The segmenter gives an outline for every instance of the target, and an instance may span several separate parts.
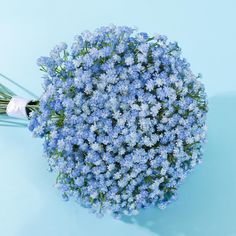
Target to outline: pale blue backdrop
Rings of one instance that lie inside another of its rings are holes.
[[[100,0],[34,1],[0,0],[0,72],[7,75],[39,95],[41,91],[41,74],[36,65],[36,59],[42,55],[47,55],[50,49],[57,43],[62,41],[71,42],[74,35],[86,29],[93,29],[102,25],[113,24],[136,26],[142,31],[164,33],[172,40],[178,41],[183,50],[185,56],[191,63],[194,72],[201,72],[209,96],[210,108],[208,119],[209,132],[203,162],[186,180],[179,190],[178,195],[178,200],[165,210],[153,209],[148,210],[135,217],[125,217],[119,221],[113,219],[108,216],[102,219],[98,219],[73,202],[63,202],[57,190],[53,187],[55,176],[47,171],[47,164],[42,155],[41,141],[31,137],[31,133],[27,129],[15,128],[0,128],[0,235],[13,236],[68,236],[72,235],[91,236],[130,236],[236,236],[236,157],[235,153],[236,117],[236,26],[236,1],[232,0],[167,0],[163,1],[157,0],[122,0],[116,1]]]

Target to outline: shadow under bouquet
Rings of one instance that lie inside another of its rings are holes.
[[[56,46],[51,52],[49,57],[40,57],[38,63],[40,70],[44,72],[43,79],[44,92],[38,100],[25,99],[17,96],[4,85],[0,84],[0,125],[22,125],[20,119],[27,119],[27,126],[34,136],[43,138],[44,142],[43,148],[47,158],[50,170],[57,173],[56,185],[60,190],[64,199],[73,198],[83,206],[91,209],[97,216],[101,216],[107,211],[117,217],[123,214],[130,215],[137,214],[140,209],[155,206],[163,208],[176,197],[176,192],[179,185],[189,172],[201,161],[203,144],[205,140],[207,104],[206,94],[199,75],[194,75],[190,69],[190,65],[181,55],[181,50],[176,42],[168,42],[166,36],[160,35],[149,36],[147,33],[137,32],[134,28],[111,26],[99,28],[93,32],[86,31],[75,37],[75,41],[70,48],[64,43]],[[15,121],[10,121],[8,117],[12,117]]]

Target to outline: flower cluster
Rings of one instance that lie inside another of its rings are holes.
[[[124,214],[129,215],[138,213],[140,209],[153,205],[163,208],[175,198],[177,188],[186,175],[190,171],[200,162],[202,154],[202,145],[205,139],[207,102],[203,84],[199,80],[199,76],[193,74],[187,61],[181,57],[181,50],[177,43],[168,42],[166,36],[160,35],[150,36],[146,33],[140,32],[128,27],[109,26],[100,28],[92,32],[87,31],[76,37],[70,49],[63,43],[54,48],[49,57],[41,57],[38,61],[41,70],[45,72],[43,86],[45,91],[40,99],[40,109],[32,113],[29,128],[35,136],[44,138],[44,148],[51,170],[58,173],[56,184],[62,193],[64,199],[67,200],[72,197],[83,206],[89,208],[100,217],[107,211],[117,216]]]

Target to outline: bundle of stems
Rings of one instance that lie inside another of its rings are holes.
[[[26,127],[28,122],[26,121],[28,120],[24,120],[12,117],[9,117],[6,112],[7,108],[7,106],[13,96],[17,96],[14,92],[7,87],[1,83],[0,84],[0,126],[20,127]],[[28,103],[26,107],[26,111],[28,115],[33,111],[36,111],[34,110],[38,109],[38,105],[39,105],[37,100],[33,101],[32,99],[32,101]],[[29,95],[35,97],[33,98],[37,98],[38,97],[22,86],[16,83],[16,82],[1,74],[0,73],[0,77],[4,79],[9,81],[29,94]]]

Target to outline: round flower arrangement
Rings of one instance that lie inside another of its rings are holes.
[[[98,28],[94,33],[86,31],[77,37],[69,50],[64,42],[54,48],[49,57],[42,57],[38,60],[41,70],[45,72],[43,86],[45,91],[39,101],[39,109],[31,113],[29,128],[37,136],[44,138],[44,148],[51,170],[58,173],[56,185],[62,193],[63,198],[67,200],[72,197],[83,206],[89,208],[100,217],[107,211],[117,216],[124,214],[130,215],[138,213],[140,209],[153,205],[163,208],[176,197],[176,192],[179,185],[185,177],[200,161],[202,154],[202,145],[205,139],[207,102],[203,84],[199,80],[199,76],[193,74],[187,61],[181,57],[181,51],[177,43],[168,42],[166,36],[160,35],[150,36],[146,33],[140,33],[130,27],[121,27],[112,26]]]

